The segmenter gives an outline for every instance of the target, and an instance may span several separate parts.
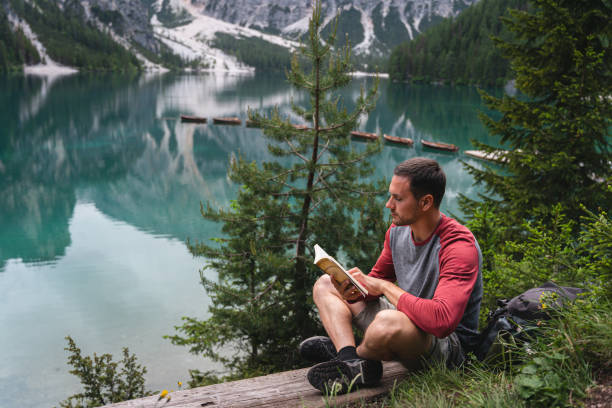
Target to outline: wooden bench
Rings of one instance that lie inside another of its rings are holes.
[[[308,383],[306,376],[308,368],[284,372],[258,377],[191,389],[172,392],[170,402],[165,399],[160,400],[158,395],[118,403],[106,406],[116,408],[150,408],[173,407],[209,408],[228,407],[238,408],[257,407],[293,407],[300,408],[341,407],[353,403],[360,403],[374,399],[387,393],[394,387],[394,382],[400,382],[409,372],[400,364],[396,362],[386,362],[384,366],[383,378],[378,386],[358,390],[352,393],[326,399],[322,394]]]

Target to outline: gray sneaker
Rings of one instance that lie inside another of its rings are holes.
[[[329,337],[321,336],[314,336],[302,341],[299,346],[299,353],[305,360],[316,363],[328,361],[336,358],[337,354],[335,346]]]
[[[333,360],[320,363],[312,367],[307,373],[307,377],[311,385],[327,395],[335,395],[353,391],[359,387],[376,385],[380,380],[382,376],[382,363],[378,361],[358,358],[353,360],[344,361],[338,360]]]

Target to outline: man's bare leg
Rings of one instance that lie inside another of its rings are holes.
[[[409,366],[418,364],[420,357],[429,351],[433,339],[431,335],[424,332],[413,323],[408,316],[401,312],[396,310],[383,310],[377,314],[374,320],[366,330],[363,341],[356,350],[360,357],[373,360],[398,360]]]
[[[313,298],[318,308],[321,320],[338,353],[338,358],[319,363],[311,368],[307,374],[307,378],[311,385],[325,393],[343,393],[354,387],[374,385],[379,382],[383,371],[381,361],[362,359],[355,350],[355,340],[352,328],[352,318],[365,308],[365,302],[350,304],[345,301],[332,282],[329,276],[323,276],[317,280],[313,289]]]
[[[320,318],[325,329],[338,351],[344,347],[356,345],[351,323],[353,315],[356,315],[365,308],[365,302],[358,302],[354,304],[347,303],[341,296],[334,286],[329,275],[323,275],[318,279],[313,288],[313,298],[318,309]]]

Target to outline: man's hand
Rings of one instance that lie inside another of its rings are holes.
[[[377,296],[384,294],[383,291],[383,285],[389,282],[381,279],[374,278],[364,274],[359,268],[351,268],[348,272],[351,276],[365,287],[370,295]]]
[[[393,283],[382,279],[372,277],[364,274],[357,268],[354,268],[348,271],[352,277],[365,287],[368,291],[369,295],[378,296],[383,295],[396,307],[399,299],[405,292],[399,287]]]
[[[351,283],[349,279],[347,279],[341,283],[337,282],[332,276],[331,280],[337,291],[339,292],[343,299],[347,300],[349,302],[354,302],[359,300],[363,298],[361,292]]]

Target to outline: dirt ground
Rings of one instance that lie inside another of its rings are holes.
[[[612,373],[608,372],[598,376],[596,385],[588,389],[588,396],[583,405],[587,408],[608,408],[612,407]]]

